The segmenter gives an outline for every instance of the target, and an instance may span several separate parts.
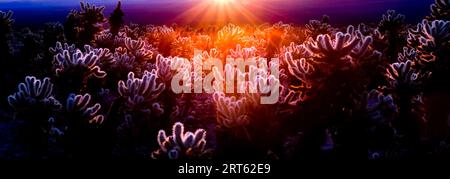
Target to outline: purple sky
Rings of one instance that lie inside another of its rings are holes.
[[[386,10],[391,9],[397,10],[401,13],[406,15],[408,21],[413,22],[418,22],[421,18],[429,13],[429,5],[435,1],[433,0],[333,0],[251,0],[260,5],[267,7],[267,12],[263,12],[265,21],[279,21],[299,23],[305,23],[310,19],[315,19],[319,18],[324,14],[330,15],[332,23],[346,23],[369,22],[378,21]],[[0,10],[14,10],[16,22],[20,24],[37,24],[50,21],[63,21],[70,9],[78,8],[79,0],[0,0]],[[209,0],[122,0],[123,8],[126,14],[126,19],[138,23],[165,23],[187,10],[199,2]],[[93,2],[97,5],[106,5],[105,14],[109,15],[113,8],[117,0],[83,0],[86,2]]]

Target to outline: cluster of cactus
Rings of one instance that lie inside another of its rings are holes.
[[[0,49],[1,49],[0,53],[4,55],[10,55],[11,53],[11,48],[9,42],[12,31],[13,31],[12,26],[12,25],[14,21],[12,18],[13,12],[11,11],[6,12],[0,11],[0,38],[1,44]]]
[[[185,132],[185,128],[183,123],[176,122],[173,126],[172,133],[169,137],[163,129],[158,132],[157,141],[159,145],[159,149],[153,152],[150,156],[154,159],[198,159],[210,157],[211,151],[206,148],[206,131],[203,129],[197,129],[194,133],[190,132]]]
[[[432,16],[413,27],[406,25],[404,16],[389,10],[376,25],[359,24],[338,28],[331,27],[327,15],[321,21],[313,20],[304,27],[281,23],[257,25],[230,25],[199,28],[174,25],[166,26],[124,24],[120,2],[109,19],[109,29],[102,28],[106,21],[102,8],[81,2],[81,11],[71,11],[64,26],[57,23],[48,23],[42,33],[25,29],[20,34],[14,51],[20,52],[18,64],[23,63],[31,69],[37,65],[40,70],[30,72],[23,83],[19,84],[18,91],[7,97],[9,105],[16,114],[16,118],[29,122],[46,137],[58,136],[70,157],[92,154],[89,149],[95,146],[101,151],[121,156],[148,156],[150,150],[152,159],[187,159],[210,158],[213,148],[215,156],[221,158],[236,157],[265,158],[269,155],[276,158],[315,157],[308,152],[344,151],[349,153],[361,149],[359,140],[369,140],[369,148],[362,149],[364,156],[374,159],[391,152],[393,145],[413,146],[427,137],[422,131],[435,116],[427,110],[437,110],[430,101],[436,91],[440,94],[448,93],[446,77],[449,73],[450,25],[448,21],[448,1],[438,0],[432,7]],[[198,89],[194,81],[204,79],[207,75],[213,76],[216,80],[211,82],[215,90],[204,91],[200,94],[192,93],[180,94],[171,90],[174,76],[181,76],[190,90]],[[213,58],[225,62],[226,57],[244,60],[255,59],[258,65],[265,64],[265,70],[261,70],[260,66],[250,65],[243,72],[232,64],[224,64],[222,70],[215,66],[199,74],[194,73]],[[0,12],[0,39],[11,34],[11,13]],[[216,91],[230,85],[224,79],[234,79],[233,85],[237,84],[237,90],[246,89],[245,93],[225,93]],[[274,104],[261,104],[261,100],[269,91],[279,93],[279,97]],[[266,60],[273,57],[280,58],[279,64]],[[172,126],[172,133],[169,137],[164,130],[168,127]],[[279,73],[266,70],[270,67],[279,68]],[[193,133],[184,131],[185,127],[197,130]],[[274,89],[266,84],[279,84],[279,88]],[[158,145],[150,143],[156,135]],[[242,83],[237,83],[238,79],[247,79]],[[253,79],[250,71],[257,72]],[[368,132],[370,138],[364,138]]]
[[[96,34],[100,32],[103,28],[102,23],[107,21],[103,14],[104,7],[99,7],[92,5],[88,3],[80,2],[81,11],[72,10],[69,14],[67,20],[65,24],[65,33],[67,40],[71,43],[76,43],[80,47],[85,44],[90,44],[94,39]]]
[[[20,83],[18,87],[19,91],[8,97],[8,101],[9,105],[13,107],[18,113],[27,114],[34,110],[45,109],[49,110],[52,112],[59,110],[62,106],[59,101],[54,98],[53,93],[53,85],[50,81],[50,78],[45,78],[41,80],[33,76],[27,76],[24,83]]]
[[[83,119],[86,121],[82,122],[79,122],[87,126],[86,124],[94,125],[98,125],[102,124],[104,120],[104,116],[102,115],[98,115],[99,110],[101,109],[101,105],[99,103],[93,104],[95,105],[90,106],[91,100],[91,95],[89,94],[80,95],[70,94],[68,98],[66,103],[65,110],[68,113],[70,113],[71,117]]]
[[[68,50],[64,50],[62,53],[58,53],[54,58],[56,63],[55,66],[55,71],[57,76],[63,76],[70,72],[77,71],[86,72],[82,76],[85,78],[93,77],[100,78],[104,78],[107,74],[99,68],[98,64],[99,58],[95,51],[91,51],[84,53],[77,49],[72,55]]]
[[[431,13],[430,16],[427,16],[427,19],[434,20],[450,20],[450,2],[447,0],[435,0],[435,3],[431,5],[430,6]]]
[[[233,96],[231,97],[227,97],[220,93],[216,93],[212,96],[216,104],[218,125],[222,127],[228,128],[241,127],[248,125],[250,120],[248,114],[248,110],[245,98],[242,98],[238,100]]]
[[[145,71],[142,78],[136,78],[134,73],[130,72],[128,75],[128,79],[126,83],[123,81],[119,81],[118,86],[118,92],[120,96],[126,98],[126,103],[129,110],[133,111],[135,110],[140,111],[144,110],[150,112],[154,111],[157,113],[162,113],[165,111],[161,107],[161,105],[157,103],[153,103],[158,97],[165,88],[165,83],[159,83],[156,81],[157,75],[155,70],[151,71],[152,72]]]
[[[311,20],[308,22],[310,23],[305,25],[306,29],[306,33],[308,37],[316,38],[319,35],[324,34],[328,34],[333,33],[334,29],[333,28],[329,23],[329,16],[324,15],[321,21],[317,20]]]

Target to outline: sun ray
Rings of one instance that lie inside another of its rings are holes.
[[[213,23],[217,25],[221,25],[232,22],[233,23],[246,23],[255,24],[261,21],[258,16],[259,11],[265,9],[258,6],[252,5],[252,3],[257,3],[257,0],[199,0],[200,2],[184,12],[175,18],[174,21],[179,21],[191,24],[195,24],[200,25],[203,23],[207,23],[209,24]],[[259,7],[249,11],[248,7]]]

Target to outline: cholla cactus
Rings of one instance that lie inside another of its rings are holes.
[[[117,48],[116,51],[114,54],[115,63],[114,63],[113,67],[118,74],[123,74],[124,77],[130,72],[134,70],[135,66],[137,66],[137,64],[135,60],[135,57],[131,56],[130,56],[126,53],[126,49],[124,54],[120,53],[117,52]]]
[[[160,130],[157,137],[157,140],[160,148],[152,153],[151,157],[154,159],[196,159],[208,157],[211,151],[209,150],[205,150],[206,142],[206,131],[203,129],[197,129],[194,133],[190,132],[185,132],[184,124],[178,122],[173,125],[172,131],[172,135],[168,136],[164,130]]]
[[[311,78],[315,70],[313,65],[310,64],[310,59],[304,58],[298,59],[294,59],[293,55],[289,52],[286,52],[283,59],[287,67],[287,73],[284,68],[280,72],[280,81],[283,85],[281,86],[280,95],[280,99],[279,104],[286,104],[290,106],[295,106],[306,99],[306,94],[311,88],[312,83]],[[300,81],[301,85],[293,85],[289,78],[292,76],[296,80]]]
[[[118,91],[120,96],[126,98],[127,102],[128,109],[132,111],[139,110],[137,111],[156,112],[158,115],[164,112],[160,104],[155,102],[158,97],[165,88],[165,83],[158,83],[156,80],[157,76],[156,71],[150,71],[152,72],[145,71],[142,78],[136,78],[134,73],[130,72],[128,75],[128,79],[126,83],[122,80],[118,82]]]
[[[230,49],[229,56],[229,57],[237,59],[241,58],[245,60],[246,59],[254,58],[257,57],[257,49],[254,47],[246,48],[242,48],[240,44],[238,44],[235,49]]]
[[[102,33],[96,34],[96,35],[94,39],[94,44],[97,46],[95,47],[109,48],[113,48],[115,44],[114,43],[115,38],[111,32],[105,31],[100,32]]]
[[[405,47],[404,46],[402,53],[399,53],[398,56],[398,61],[401,62],[407,62],[409,60],[413,62],[418,63],[419,61],[418,55],[416,49]]]
[[[396,63],[391,64],[387,70],[386,76],[387,76],[391,88],[392,88],[400,90],[406,90],[416,88],[422,83],[423,79],[425,76],[415,71],[412,67],[412,61],[407,60],[409,61]]]
[[[290,52],[286,52],[285,57],[285,63],[288,64],[288,70],[290,74],[294,76],[299,80],[305,83],[308,83],[309,81],[308,75],[309,76],[310,74],[311,76],[314,71],[314,66],[307,62],[307,59],[303,58],[295,60],[294,60],[292,55]]]
[[[213,48],[208,51],[210,52],[206,51],[203,51],[202,56],[203,59],[220,59],[221,56],[220,51],[216,50],[218,49]]]
[[[358,108],[363,102],[365,98],[363,94],[370,82],[369,80],[374,70],[371,69],[379,64],[373,63],[380,59],[380,53],[372,49],[371,45],[373,38],[370,36],[364,36],[357,30],[350,28],[347,33],[340,32],[336,33],[333,37],[329,35],[319,35],[315,41],[311,41],[306,42],[306,48],[312,56],[306,58],[294,59],[290,53],[285,53],[285,60],[288,65],[289,74],[295,78],[290,84],[292,89],[312,100],[305,101],[309,104],[306,108],[312,107],[312,110],[317,110],[312,103],[320,101],[326,101],[326,104],[321,104],[322,108],[327,108],[331,113],[322,115],[325,118],[331,118],[337,115],[352,115],[354,108]]]
[[[125,37],[125,45],[128,50],[129,53],[135,57],[137,61],[142,62],[143,62],[147,61],[151,59],[153,54],[151,51],[146,49],[146,45],[145,41],[141,39],[135,40],[132,39],[127,37],[126,39]]]
[[[405,17],[401,14],[396,13],[394,10],[388,10],[387,13],[382,16],[382,20],[379,22],[377,31],[376,33],[380,32],[385,38],[385,49],[383,49],[383,54],[392,62],[396,62],[398,53],[401,49],[406,43],[405,39],[406,33],[406,25],[404,21]]]
[[[124,35],[133,39],[139,39],[141,37],[145,35],[147,28],[138,24],[132,23],[128,24],[130,25],[125,25],[124,27],[120,29],[124,34]]]
[[[387,13],[382,15],[382,19],[379,23],[378,27],[381,32],[383,32],[387,31],[392,32],[399,33],[404,30],[405,23],[404,25],[405,16],[401,14],[395,13],[397,12],[393,10],[389,10],[386,12]]]
[[[141,40],[143,39],[134,40],[130,38],[125,38],[125,45],[128,50],[133,52],[143,49],[145,44],[145,41]]]
[[[321,21],[317,20],[310,20],[308,25],[307,23],[306,26],[306,34],[308,37],[315,38],[319,35],[324,34],[333,34],[334,30],[329,23],[329,16],[324,15]]]
[[[170,56],[172,43],[176,40],[176,33],[173,28],[165,26],[158,26],[149,28],[149,32],[146,36],[146,40],[147,42],[151,42],[153,47],[156,47],[159,53],[165,56]]]
[[[243,44],[241,37],[242,38],[245,34],[245,30],[240,27],[236,25],[232,24],[228,24],[230,25],[225,26],[220,30],[217,33],[217,37],[215,43],[215,45],[221,52],[225,52],[229,49],[236,47],[237,44]]]
[[[235,96],[230,97],[226,97],[223,93],[219,93],[217,92],[213,94],[213,100],[214,100],[216,104],[217,114],[217,120],[219,127],[230,128],[243,127],[249,124],[250,120],[249,115],[248,117],[247,105],[245,101],[245,97],[238,100],[237,101]]]
[[[381,124],[385,123],[390,122],[393,120],[394,114],[398,112],[398,108],[396,104],[394,102],[392,95],[386,95],[381,92],[378,90],[373,90],[368,93],[367,98],[366,110],[369,112],[370,117],[375,124]]]
[[[447,44],[450,38],[450,36],[448,32],[450,31],[450,21],[435,20],[433,21],[423,20],[422,22],[417,25],[417,29],[409,31],[413,35],[410,35],[408,41],[414,40],[415,34],[420,35],[418,38],[420,45],[424,46],[423,49],[428,49],[439,48]]]
[[[117,48],[120,48],[125,47],[125,39],[127,38],[126,34],[124,32],[120,32],[114,37],[113,42],[113,46]],[[123,48],[125,49],[127,48]]]
[[[266,52],[271,50],[272,49],[268,49],[269,42],[265,39],[256,37],[257,36],[245,36],[241,38],[243,47],[254,48],[256,49],[256,52],[258,56],[266,56],[268,52]],[[274,45],[276,44],[271,44],[271,47],[274,47],[274,49],[278,49],[279,45],[280,44]]]
[[[81,124],[88,125],[86,124],[97,126],[103,123],[104,119],[104,116],[98,114],[100,109],[101,109],[101,105],[98,103],[91,105],[92,101],[91,100],[91,95],[87,93],[88,94],[80,95],[70,94],[67,100],[65,109],[68,114],[72,118],[76,116],[80,117],[84,120],[87,120],[85,121],[69,121],[69,123],[76,123],[80,122]]]
[[[167,82],[171,80],[174,74],[172,71],[171,65],[179,60],[177,57],[173,58],[172,57],[166,58],[161,55],[158,55],[156,59],[157,73],[158,77],[164,82]]]
[[[0,11],[0,34],[4,35],[5,34],[12,32],[12,23],[15,21],[11,19],[13,12],[11,11],[6,12]]]
[[[409,47],[417,49],[418,60],[414,62],[414,67],[429,77],[425,82],[424,90],[428,92],[433,91],[448,91],[450,82],[447,77],[449,74],[450,60],[448,59],[450,48],[450,21],[435,20],[431,22],[424,20],[417,25],[417,29],[411,30],[408,36],[408,43]],[[430,102],[430,105],[435,104],[441,104],[441,102]],[[433,116],[439,112],[434,111],[430,116]],[[432,111],[434,107],[429,107],[428,111]],[[444,98],[438,100],[449,101]],[[443,116],[443,113],[439,114]]]
[[[430,16],[425,17],[430,20],[450,20],[450,2],[447,0],[435,0],[435,3],[431,5],[430,6],[431,13]]]
[[[72,72],[81,73],[82,77],[83,77],[83,81],[92,76],[98,78],[104,78],[106,75],[106,73],[100,69],[101,68],[97,65],[99,58],[93,50],[87,54],[83,54],[78,48],[75,53],[71,54],[68,50],[64,50],[63,53],[59,53],[56,55],[54,57],[56,64],[56,75],[59,76],[69,73],[74,73]]]
[[[269,56],[273,56],[277,53],[278,53],[279,48],[285,40],[286,34],[289,28],[291,28],[291,26],[286,24],[283,24],[282,21],[271,26],[270,28],[266,29],[267,41],[267,48],[263,50],[267,51],[267,55]]]
[[[404,138],[407,139],[406,142],[416,142],[419,140],[420,132],[420,126],[423,125],[425,120],[424,107],[422,99],[422,95],[423,82],[430,76],[429,72],[423,71],[419,72],[411,66],[413,62],[409,60],[405,62],[391,64],[388,68],[386,74],[389,84],[386,89],[393,97],[398,107],[398,118],[394,118],[394,126]]]
[[[306,48],[304,44],[302,44],[298,45],[293,42],[291,42],[289,46],[284,46],[281,50],[281,56],[284,56],[287,52],[291,53],[291,55],[297,56],[296,60],[297,59],[309,57],[312,55]]]
[[[192,58],[194,54],[194,43],[191,37],[178,37],[172,44],[171,51],[172,49],[171,55],[173,56],[177,56],[185,58]]]
[[[76,52],[76,48],[74,44],[70,45],[66,43],[62,44],[62,43],[58,41],[57,43],[56,41],[56,46],[54,48],[52,47],[49,48],[49,50],[52,54],[56,55],[57,54],[62,54],[65,50],[69,52],[71,54],[75,53]]]
[[[213,44],[212,38],[208,35],[198,35],[194,37],[193,42],[193,47],[200,50],[204,51],[206,50],[210,50],[212,48]]]
[[[217,41],[231,41],[236,40],[244,35],[245,33],[244,29],[243,29],[236,25],[232,24],[228,24],[228,25],[223,27],[222,29],[218,31],[218,37]]]
[[[419,50],[421,58],[424,62],[428,62],[436,60],[436,55],[440,55],[440,50],[447,49],[450,39],[450,22],[448,21],[436,20],[431,22],[424,20],[417,25],[417,29],[411,30],[408,36],[408,43],[411,47],[415,47]]]
[[[8,102],[15,112],[14,120],[21,121],[17,131],[22,138],[21,142],[23,142],[33,150],[41,150],[45,151],[47,148],[50,125],[48,120],[53,117],[58,112],[59,112],[62,106],[58,100],[53,97],[53,84],[51,83],[49,78],[44,78],[43,80],[37,79],[33,76],[27,76],[24,83],[18,84],[19,91],[9,96],[8,97]]]
[[[50,78],[45,78],[41,80],[33,76],[27,76],[24,83],[20,83],[18,87],[19,91],[12,95],[8,96],[8,101],[9,105],[13,107],[17,112],[27,112],[27,110],[31,110],[35,107],[37,108],[44,107],[51,111],[56,111],[60,109],[61,105],[58,100],[53,97],[53,85],[50,81]]]
[[[11,19],[13,12],[11,11],[6,12],[0,11],[0,54],[9,56],[10,54],[11,56],[11,48],[9,43],[10,37],[12,30],[12,23],[15,21]]]
[[[296,106],[306,99],[304,99],[304,93],[301,92],[303,91],[296,91],[292,90],[287,87],[283,86],[281,86],[280,95],[279,104],[284,105],[288,105],[289,107]],[[283,112],[287,112],[285,111],[280,111]]]
[[[103,68],[107,68],[111,66],[115,63],[115,60],[113,55],[108,48],[93,48],[93,47],[89,45],[85,45],[84,47],[85,51],[86,54],[90,54],[91,52],[95,53],[93,54],[98,57],[97,64],[98,65]]]
[[[306,48],[317,56],[329,62],[329,60],[336,60],[333,62],[340,63],[352,63],[352,57],[360,57],[364,55],[367,51],[369,46],[373,40],[371,36],[364,37],[363,39],[358,39],[358,38],[347,33],[337,32],[333,40],[329,35],[319,35],[316,40],[317,41],[307,42]]]
[[[74,10],[68,15],[65,26],[66,36],[70,43],[79,42],[75,44],[79,47],[81,47],[86,44],[90,44],[94,39],[97,33],[101,32],[103,24],[107,21],[103,14],[104,7],[99,7],[92,5],[88,3],[80,2],[81,11],[76,11]]]
[[[127,48],[121,47],[117,47],[119,48],[115,48],[115,54],[124,55],[124,54],[128,54],[128,52]]]

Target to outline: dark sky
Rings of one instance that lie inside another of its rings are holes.
[[[429,13],[429,5],[435,0],[246,0],[251,3],[247,6],[250,12],[254,12],[258,11],[258,17],[264,21],[273,22],[282,21],[302,24],[306,23],[309,19],[315,19],[319,18],[324,14],[330,15],[332,23],[343,24],[378,21],[386,10],[391,9],[397,10],[401,13],[406,15],[408,21],[412,23],[418,22],[421,18]],[[0,0],[0,10],[13,10],[17,26],[25,25],[30,26],[38,25],[50,21],[63,21],[70,9],[77,8],[80,0]],[[123,9],[126,14],[126,20],[138,23],[154,23],[156,24],[178,22],[176,23],[185,23],[180,21],[174,20],[178,16],[198,3],[211,0],[122,0]],[[105,15],[109,15],[117,1],[113,0],[91,0],[87,2],[93,2],[98,5],[106,5]],[[254,6],[259,6],[256,11]]]

